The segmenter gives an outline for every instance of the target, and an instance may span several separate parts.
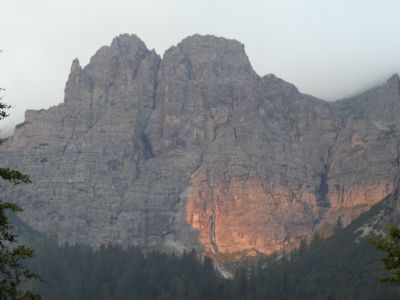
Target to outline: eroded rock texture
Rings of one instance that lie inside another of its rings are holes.
[[[400,163],[400,87],[399,78],[396,74],[383,85],[350,99],[329,103],[301,93],[292,85],[272,75],[260,77],[253,71],[242,44],[236,41],[212,36],[193,35],[166,51],[162,59],[136,36],[124,34],[114,39],[111,45],[100,48],[84,69],[74,60],[66,87],[64,103],[46,110],[27,111],[25,122],[15,127],[14,136],[0,146],[0,157],[3,165],[18,169],[30,174],[33,185],[10,187],[2,183],[3,197],[19,202],[24,208],[23,219],[40,231],[56,236],[60,242],[82,242],[97,246],[103,243],[117,243],[142,246],[163,245],[180,249],[196,247],[209,254],[240,254],[270,253],[296,244],[303,238],[327,223],[336,223],[339,217],[345,225],[392,191]]]

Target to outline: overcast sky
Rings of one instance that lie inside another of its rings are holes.
[[[381,82],[395,72],[400,72],[400,0],[394,0],[245,0],[111,0],[1,0],[0,13],[0,49],[4,50],[0,57],[0,86],[5,87],[4,100],[14,106],[10,118],[3,121],[0,127],[6,130],[23,120],[23,112],[28,108],[41,109],[63,102],[63,91],[72,60],[77,56],[83,66],[100,46],[109,44],[114,37],[121,33],[135,33],[145,42],[148,48],[155,48],[160,55],[170,46],[175,45],[185,37],[196,33],[217,35],[236,39],[245,44],[245,48],[253,67],[259,75],[272,73],[294,84],[303,92],[328,100],[333,100],[348,96]]]

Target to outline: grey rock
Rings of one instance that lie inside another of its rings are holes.
[[[13,137],[0,146],[0,158],[4,166],[18,169],[30,175],[33,185],[12,186],[2,183],[2,197],[16,201],[24,207],[23,219],[40,231],[54,236],[61,242],[84,242],[96,247],[103,243],[144,246],[160,245],[180,250],[194,247],[212,255],[269,253],[297,245],[300,240],[340,218],[345,225],[392,191],[399,171],[399,143],[400,89],[399,78],[396,74],[383,85],[353,98],[331,103],[300,93],[295,86],[272,75],[261,77],[254,72],[241,43],[223,38],[194,35],[167,50],[162,59],[136,36],[124,34],[114,39],[111,45],[100,48],[84,68],[74,59],[66,86],[64,103],[46,110],[26,111],[25,122],[16,127]]]

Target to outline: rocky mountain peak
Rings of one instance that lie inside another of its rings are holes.
[[[92,81],[103,80],[113,80],[116,74],[129,73],[134,78],[142,61],[151,53],[147,48],[144,42],[135,35],[123,34],[115,38],[114,38],[110,46],[103,46],[91,57],[90,62],[84,69],[87,74],[92,78]]]
[[[139,54],[144,53],[148,51],[146,46],[144,42],[137,36],[133,34],[132,35],[128,34],[121,34],[113,39],[110,45],[103,46],[99,48],[96,52],[91,58],[90,63],[95,63],[102,60],[107,56],[118,57],[133,57]]]
[[[394,123],[399,124],[399,120],[398,116],[400,113],[400,79],[398,74],[396,73],[386,80],[384,84],[368,90],[356,96],[338,101],[332,104],[340,111],[342,116],[347,119],[351,116],[357,116],[365,119],[369,119],[373,121],[377,121],[383,124],[392,124]]]
[[[244,53],[244,45],[238,41],[233,39],[228,39],[223,37],[219,37],[212,35],[205,35],[195,34],[184,39],[178,44],[178,48],[185,49],[189,51],[198,49],[202,48],[208,52],[220,52],[225,50],[226,48],[235,49],[235,51]]]
[[[144,42],[135,35],[123,34],[114,38],[110,46],[103,46],[92,56],[89,63],[82,70],[77,59],[73,62],[70,75],[65,90],[65,102],[69,103],[91,98],[91,109],[98,110],[97,104],[103,105],[111,99],[111,95],[117,92],[118,96],[114,101],[120,101],[128,96],[136,86],[135,82],[144,80],[148,80],[149,83],[153,81],[158,69],[160,58],[154,51],[148,50]],[[88,94],[95,95],[97,97],[89,97]],[[99,100],[99,103],[94,102]]]
[[[82,69],[80,65],[79,59],[77,58],[75,58],[72,63],[71,67],[70,74],[71,75],[79,74],[80,73]]]
[[[273,93],[282,93],[286,95],[292,95],[299,92],[297,88],[294,84],[287,82],[277,77],[273,74],[268,74],[262,77],[263,88],[264,87],[268,92]]]
[[[137,35],[133,34],[122,34],[114,38],[110,46],[111,52],[113,56],[134,56],[143,53],[147,53],[148,50],[145,44]]]
[[[183,62],[191,71],[190,76],[200,80],[207,78],[236,77],[255,77],[257,76],[253,70],[244,49],[244,45],[237,41],[211,35],[201,35],[197,34],[186,38],[179,43],[176,47],[171,47],[164,55],[165,61],[176,60]]]
[[[386,82],[386,84],[389,88],[397,90],[400,95],[400,78],[398,74],[399,73],[394,73]]]

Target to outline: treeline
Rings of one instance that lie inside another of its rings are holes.
[[[237,268],[233,279],[225,279],[214,269],[212,260],[208,258],[202,259],[193,251],[178,256],[152,252],[145,255],[140,250],[133,248],[123,249],[118,246],[103,246],[96,250],[80,245],[58,247],[54,243],[40,246],[36,258],[31,261],[31,267],[41,275],[45,281],[37,284],[34,289],[41,293],[44,299],[72,300],[107,299],[132,299],[139,300],[143,299],[172,300],[188,299],[195,300],[205,299],[254,300],[258,299],[279,300],[303,299],[307,300],[318,299],[359,300],[399,299],[398,289],[378,282],[377,277],[381,271],[379,263],[379,253],[364,240],[350,247],[335,240],[322,241],[316,238],[309,246],[303,245],[289,256],[261,259],[256,264],[245,264]]]
[[[232,299],[226,293],[226,282],[214,269],[212,260],[208,258],[200,259],[194,250],[179,256],[164,254],[157,252],[151,252],[145,255],[139,250],[134,248],[123,249],[118,246],[103,246],[96,250],[83,245],[76,245],[72,246],[66,245],[59,247],[48,245],[40,248],[36,258],[31,261],[30,266],[46,280],[33,288],[42,295],[43,299],[72,300],[106,299],[143,300],[159,299],[166,300],[193,299]]]
[[[252,298],[247,297],[243,299],[296,300],[318,300],[322,299],[337,300],[386,300],[400,299],[400,293],[397,287],[384,284],[378,281],[379,275],[383,274],[380,261],[381,255],[365,238],[359,241],[349,240],[341,236],[324,241],[316,237],[308,247],[305,243],[296,251],[283,257],[266,259],[259,261],[257,267],[250,271],[250,276],[248,280],[248,294],[252,295],[252,291],[256,290],[256,296]],[[251,275],[253,271],[256,275]]]
[[[262,259],[254,266],[250,268],[250,272],[247,277],[241,276],[243,281],[247,280],[247,293],[243,299],[295,300],[387,300],[400,299],[400,287],[379,282],[378,278],[385,273],[381,260],[384,254],[380,252],[369,242],[367,237],[360,237],[366,224],[374,217],[379,214],[384,206],[383,202],[362,215],[345,228],[335,227],[333,236],[323,241],[317,234],[309,244],[304,243],[295,251],[287,255]]]
[[[344,229],[337,228],[335,234],[327,240],[321,240],[317,235],[310,244],[303,243],[299,249],[287,255],[264,258],[236,264],[231,270],[236,270],[232,279],[225,279],[214,268],[211,258],[202,258],[193,251],[184,253],[180,256],[151,252],[145,254],[136,248],[123,249],[118,246],[103,246],[96,250],[84,245],[66,245],[59,247],[53,242],[38,237],[26,227],[18,226],[23,229],[22,236],[29,236],[37,254],[29,263],[32,269],[39,273],[45,281],[36,284],[33,288],[42,294],[43,299],[72,300],[115,300],[119,299],[174,300],[188,299],[193,300],[213,299],[246,300],[382,300],[400,299],[400,288],[378,282],[378,277],[384,273],[380,260],[383,254],[378,252],[365,238],[357,238],[361,233],[357,231],[375,211],[370,211]]]

